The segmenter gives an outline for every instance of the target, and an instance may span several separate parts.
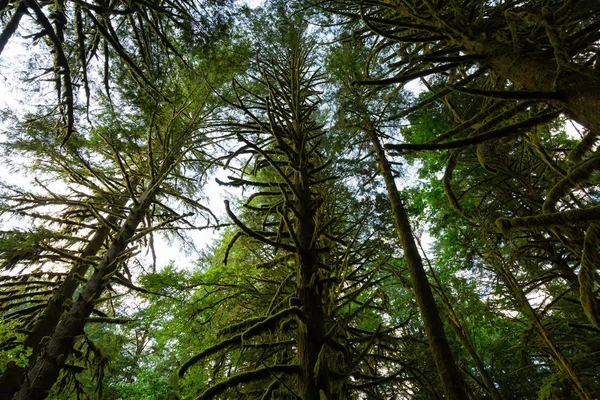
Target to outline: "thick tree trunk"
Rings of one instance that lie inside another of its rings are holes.
[[[90,263],[77,263],[70,271],[68,275],[58,288],[46,307],[43,313],[37,320],[33,328],[24,341],[23,345],[32,349],[32,353],[28,359],[29,365],[33,365],[43,346],[43,338],[50,336],[60,320],[65,310],[64,305],[66,301],[72,299],[74,293],[81,283],[80,277],[84,277],[90,267]],[[19,389],[27,371],[27,367],[22,367],[14,363],[10,363],[0,378],[0,400],[10,400]],[[103,244],[109,236],[110,230],[107,225],[100,226],[79,256],[84,259],[94,256],[101,250]],[[111,215],[107,219],[109,223],[113,224],[117,222],[117,216]]]
[[[557,92],[559,100],[552,100],[548,102],[568,117],[594,132],[600,135],[600,77],[585,73],[576,65],[570,63],[559,68],[555,60],[548,57],[543,58],[517,52],[511,46],[493,41],[463,43],[468,54],[482,56],[482,63],[489,67],[497,75],[509,80],[518,88],[531,91],[550,92]]]
[[[117,236],[111,244],[90,278],[85,284],[81,293],[67,314],[63,316],[46,345],[40,357],[31,367],[24,383],[16,396],[16,400],[33,400],[44,399],[58,378],[59,374],[72,350],[76,337],[84,333],[84,327],[87,319],[93,310],[96,301],[104,291],[110,278],[118,266],[117,259],[127,247],[141,221],[157,189],[157,185],[152,185],[144,195],[138,205],[132,209]]]
[[[363,120],[366,130],[372,141],[378,160],[380,170],[385,182],[397,231],[401,242],[407,267],[411,277],[413,289],[423,322],[434,361],[447,399],[452,400],[463,400],[471,398],[468,388],[456,364],[445,333],[442,320],[439,314],[423,265],[411,227],[410,222],[397,188],[391,171],[391,167],[386,157],[385,152],[378,138],[376,130],[366,112],[363,112]]]
[[[316,203],[311,195],[307,159],[304,155],[305,164],[298,178],[297,192],[300,196],[297,206],[298,212],[296,231],[299,246],[296,257],[297,269],[298,298],[303,307],[306,320],[298,320],[298,358],[300,369],[298,385],[298,395],[304,400],[321,400],[323,395],[330,400],[329,373],[327,363],[324,357],[320,356],[324,346],[326,316],[324,306],[325,300],[323,296],[323,283],[319,276],[319,258],[317,250],[316,229],[315,223],[316,217]],[[306,152],[306,143],[299,143],[300,153]]]
[[[304,400],[317,400],[321,399],[320,391],[329,398],[328,366],[325,359],[320,360],[319,356],[324,345],[325,329],[325,317],[321,293],[321,285],[316,281],[317,267],[316,258],[314,252],[309,252],[305,254],[300,253],[297,258],[298,266],[298,298],[304,309],[305,321],[298,321],[298,335],[297,342],[300,371],[298,385],[298,394]]]

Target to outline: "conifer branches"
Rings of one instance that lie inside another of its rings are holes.
[[[392,127],[379,132],[373,129],[375,140],[387,139],[385,148],[413,162],[423,163],[420,178],[430,179],[426,190],[407,191],[422,213],[435,215],[431,227],[441,244],[433,250],[442,271],[451,263],[459,271],[475,275],[480,267],[492,278],[494,294],[528,309],[518,308],[536,328],[531,331],[548,350],[549,360],[561,372],[553,376],[571,393],[582,398],[594,397],[597,387],[587,374],[597,370],[597,365],[585,367],[576,361],[583,353],[561,340],[570,334],[554,327],[558,321],[576,321],[590,328],[597,326],[598,286],[593,263],[598,194],[597,135],[600,130],[598,115],[600,78],[596,70],[598,5],[591,2],[536,2],[530,1],[482,3],[474,1],[459,3],[404,0],[389,3],[331,1],[323,2],[323,7],[347,22],[341,40],[348,53],[355,52],[358,68],[340,67],[352,71],[354,83],[365,87],[363,92],[384,103],[376,117],[386,119]],[[406,83],[418,80],[424,85],[423,92],[406,107],[402,89]],[[564,134],[562,116],[583,124],[582,141]],[[497,259],[488,262],[484,255],[494,252],[506,257],[514,268],[514,276],[508,279]],[[535,293],[546,300],[542,306],[526,298]],[[585,347],[596,341],[585,335]],[[442,202],[442,189],[448,194]]]
[[[299,373],[299,369],[297,365],[271,365],[256,369],[252,371],[245,372],[238,374],[232,376],[226,380],[218,383],[216,385],[212,386],[204,392],[197,398],[200,400],[208,400],[213,398],[228,389],[244,383],[257,381],[266,379],[276,375],[274,374],[282,373],[289,377]]]
[[[235,344],[244,348],[245,339],[268,329],[278,337],[290,337],[293,327],[297,329],[296,343],[299,376],[285,376],[279,383],[285,386],[296,385],[303,398],[317,398],[320,389],[328,391],[326,366],[315,373],[315,364],[323,345],[324,326],[328,318],[322,304],[331,301],[324,292],[324,283],[320,266],[326,251],[322,231],[316,237],[315,221],[322,220],[322,204],[326,200],[317,189],[318,183],[327,172],[327,163],[319,153],[319,138],[322,129],[313,118],[319,101],[316,89],[320,77],[309,67],[310,48],[298,32],[291,31],[290,48],[274,46],[266,56],[254,64],[259,77],[252,89],[234,81],[235,101],[227,101],[240,112],[246,123],[224,124],[234,132],[241,147],[230,158],[246,153],[249,157],[241,176],[232,178],[225,184],[251,188],[257,191],[247,200],[247,211],[263,218],[263,228],[258,228],[255,220],[243,221],[232,212],[229,202],[225,202],[227,213],[244,235],[272,248],[275,252],[280,249],[291,255],[290,262],[299,278],[289,284],[297,290],[293,306],[280,310],[242,332],[201,353],[188,362],[180,371],[180,376],[195,362],[214,351]],[[267,377],[256,373],[233,374],[224,381],[206,389],[204,396],[223,386],[229,387]],[[278,302],[283,288],[279,286],[270,302],[269,310]],[[281,363],[277,359],[287,346],[279,350],[273,349],[272,362]],[[293,311],[291,325],[278,322]],[[267,202],[258,206],[252,205],[256,198]],[[258,366],[267,362],[261,360],[254,371],[269,371]],[[281,268],[275,263],[272,268]]]
[[[179,104],[152,104],[147,108],[138,109],[138,115],[116,115],[110,111],[98,118],[103,124],[68,143],[60,149],[44,121],[38,120],[28,125],[15,125],[11,140],[3,144],[15,153],[34,158],[46,180],[34,179],[37,186],[32,190],[7,185],[3,191],[3,215],[18,216],[29,222],[45,224],[48,232],[36,242],[37,252],[29,252],[25,242],[10,252],[0,252],[0,256],[8,267],[34,268],[41,271],[61,269],[68,272],[48,291],[37,289],[23,297],[24,302],[37,306],[26,314],[31,316],[23,344],[32,350],[28,368],[10,363],[0,378],[3,392],[10,396],[18,392],[18,398],[42,398],[58,378],[60,371],[82,368],[77,353],[86,323],[95,321],[89,319],[91,313],[97,313],[108,321],[119,322],[124,320],[107,307],[115,295],[122,295],[123,289],[140,289],[122,274],[131,275],[127,264],[139,254],[139,247],[152,246],[150,235],[159,230],[175,232],[183,228],[202,229],[195,224],[194,216],[204,218],[210,225],[211,212],[196,199],[196,188],[181,183],[192,181],[191,172],[202,174],[209,165],[202,158],[207,143],[202,133],[207,96],[187,97]],[[18,293],[11,289],[1,287],[3,302],[13,307],[19,300]],[[181,166],[192,156],[196,162],[185,169]],[[34,231],[27,234],[32,240],[36,237]],[[94,344],[88,341],[84,347],[91,348]],[[32,374],[27,381],[22,378],[27,374]],[[23,281],[21,287],[27,289],[27,282]],[[129,99],[123,97],[123,107]],[[133,102],[129,107],[141,107]],[[33,176],[39,172],[31,169]],[[47,176],[55,179],[50,183]]]
[[[114,82],[114,68],[118,66],[130,71],[140,86],[157,98],[166,100],[165,91],[158,88],[165,83],[160,81],[160,64],[157,60],[173,66],[178,63],[189,66],[181,51],[182,44],[177,42],[176,36],[192,35],[197,32],[196,40],[203,41],[222,31],[222,24],[226,22],[229,11],[223,8],[206,4],[198,5],[185,1],[154,1],[132,4],[119,2],[94,4],[82,1],[57,0],[50,2],[42,2],[35,0],[7,1],[0,14],[7,22],[0,32],[0,55],[14,35],[29,30],[26,23],[30,18],[39,26],[22,36],[37,42],[41,39],[47,39],[45,51],[53,56],[53,66],[45,66],[41,74],[37,71],[22,71],[35,76],[34,80],[43,79],[49,72],[54,75],[49,79],[54,82],[57,101],[59,135],[63,145],[78,128],[76,121],[81,108],[78,103],[78,87],[83,86],[85,98],[84,109],[89,112],[92,81],[95,75],[89,73],[95,66],[96,57],[104,60],[104,71],[100,79],[104,81],[106,94],[110,98],[110,87]],[[141,60],[135,60],[139,53]]]
[[[230,328],[234,332],[248,325],[252,325],[245,329],[209,348],[196,355],[182,365],[177,374],[181,377],[186,373],[189,368],[203,359],[209,357],[217,352],[225,349],[234,345],[240,346],[244,346],[247,340],[266,332],[272,331],[278,328],[278,324],[285,318],[292,316],[303,318],[303,313],[301,309],[297,307],[289,307],[278,312],[261,318],[257,322],[254,317],[251,320],[243,321]]]
[[[434,150],[455,149],[480,144],[492,140],[496,140],[524,133],[528,129],[543,123],[553,121],[558,115],[555,113],[551,112],[508,126],[496,129],[463,139],[442,143],[420,144],[387,144],[385,147],[390,150],[401,152],[405,150]]]
[[[296,26],[288,26],[281,42],[264,49],[253,67],[253,76],[233,81],[231,96],[225,98],[235,113],[224,125],[237,145],[227,157],[227,164],[236,172],[218,183],[247,190],[241,208],[235,209],[232,202],[225,201],[226,211],[235,228],[223,249],[228,267],[248,270],[245,280],[234,284],[235,289],[247,293],[248,302],[234,313],[235,319],[217,331],[218,339],[190,358],[179,371],[183,385],[189,384],[195,374],[212,372],[212,381],[202,387],[204,399],[217,392],[231,397],[264,398],[282,395],[298,396],[303,399],[348,398],[353,392],[371,393],[374,385],[352,386],[347,383],[350,376],[363,383],[388,377],[387,371],[398,370],[401,345],[393,341],[394,329],[383,323],[381,329],[371,323],[354,330],[363,317],[388,310],[388,302],[382,291],[390,276],[381,270],[380,250],[372,236],[378,236],[366,222],[371,214],[366,205],[354,200],[343,183],[345,174],[336,163],[336,151],[344,147],[342,139],[330,134],[321,124],[320,96],[321,74],[314,68],[311,42]],[[394,354],[380,360],[369,352]],[[288,366],[291,373],[286,373],[270,366]],[[365,354],[352,360],[363,348]],[[364,349],[363,345],[368,339],[372,343]],[[403,370],[391,380],[407,373]]]

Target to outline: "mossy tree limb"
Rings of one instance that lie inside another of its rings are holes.
[[[600,206],[595,206],[590,208],[569,210],[560,212],[541,214],[532,216],[508,219],[509,218],[500,218],[496,220],[496,224],[503,232],[518,231],[528,231],[540,229],[547,229],[556,227],[571,226],[586,226],[595,221],[600,221]]]
[[[589,320],[596,328],[600,329],[600,300],[599,291],[600,283],[598,277],[598,270],[600,267],[600,252],[598,243],[600,243],[600,222],[593,222],[586,232],[582,256],[581,267],[578,278],[580,286],[581,303],[586,314]]]
[[[272,365],[272,366],[260,368],[255,370],[241,373],[232,376],[225,380],[210,387],[201,394],[196,400],[208,400],[213,399],[227,390],[243,383],[251,382],[266,379],[270,377],[275,373],[281,373],[290,375],[299,374],[299,365]]]

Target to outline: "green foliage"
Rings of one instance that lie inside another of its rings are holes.
[[[154,366],[142,366],[135,377],[135,381],[130,383],[118,382],[115,386],[119,393],[119,399],[126,400],[162,400],[169,399],[173,392],[168,380],[164,376],[159,374]]]
[[[40,246],[44,239],[47,239],[51,232],[43,227],[34,232],[24,232],[19,230],[0,232],[0,258],[4,262],[0,265],[0,269],[7,270],[11,270],[21,261],[35,259],[40,252]]]
[[[28,364],[28,358],[31,354],[31,349],[19,344],[24,338],[24,334],[15,330],[17,324],[11,320],[7,321],[0,315],[0,372],[4,370],[9,363],[13,362],[22,367],[26,367]]]
[[[242,6],[234,16],[229,1],[124,4],[116,1],[100,8],[81,2],[14,2],[0,11],[4,25],[0,49],[15,35],[39,42],[41,70],[22,71],[47,92],[39,78],[51,80],[58,100],[14,114],[3,109],[2,162],[31,181],[0,187],[0,215],[9,225],[0,234],[0,373],[16,366],[26,372],[52,334],[30,348],[23,345],[48,304],[64,297],[59,313],[70,310],[143,193],[154,193],[135,232],[91,303],[85,330],[77,335],[50,398],[162,399],[187,398],[292,398],[305,374],[319,399],[393,398],[438,399],[442,390],[417,305],[370,140],[366,140],[366,115],[375,123],[374,134],[386,147],[415,234],[421,237],[428,276],[450,345],[474,398],[539,399],[595,398],[600,392],[598,258],[598,202],[600,198],[597,118],[598,58],[598,6],[595,1],[439,2],[408,0],[352,3],[333,0],[319,3],[327,15],[309,14],[303,2],[271,1],[255,11]],[[213,213],[202,205],[203,186],[216,166],[226,171],[225,185],[243,192],[228,204],[229,224],[189,272],[176,264],[147,266],[156,238],[162,234],[191,243],[189,233],[212,225]],[[584,124],[580,139],[568,135],[557,111]],[[309,18],[322,18],[330,29],[320,37],[307,35]],[[408,92],[406,82],[420,80],[420,93]],[[18,18],[35,20],[42,25],[19,24]],[[303,359],[311,343],[321,346]]]

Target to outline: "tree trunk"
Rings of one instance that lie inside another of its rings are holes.
[[[324,346],[325,328],[325,317],[321,292],[321,285],[318,281],[317,260],[315,252],[310,250],[306,252],[300,252],[297,257],[298,269],[298,298],[304,309],[305,321],[298,320],[298,336],[297,340],[298,352],[298,359],[300,370],[298,385],[298,395],[304,400],[321,400],[321,392],[329,399],[328,367],[325,359],[320,359],[320,355]]]
[[[556,61],[548,57],[544,58],[519,53],[510,46],[490,40],[485,42],[468,42],[463,44],[467,53],[473,55],[481,55],[483,63],[499,76],[509,80],[518,88],[526,90],[546,92],[557,92],[559,100],[552,100],[548,102],[567,116],[595,133],[600,134],[600,78],[583,72],[577,65],[569,64],[558,68]]]
[[[321,400],[323,395],[330,400],[329,373],[327,363],[321,352],[324,354],[326,313],[324,307],[325,302],[323,282],[319,272],[319,261],[317,236],[315,221],[317,217],[317,204],[311,193],[309,166],[307,151],[308,141],[299,135],[299,143],[296,144],[302,165],[297,177],[296,190],[299,196],[297,204],[298,215],[295,229],[298,240],[298,247],[296,256],[297,266],[297,272],[298,298],[304,309],[305,321],[298,320],[298,358],[300,369],[298,385],[298,395],[304,400]],[[302,133],[308,136],[308,131]]]
[[[449,311],[448,320],[450,326],[455,333],[461,344],[473,361],[486,389],[493,400],[502,400],[502,396],[496,387],[493,381],[488,373],[484,364],[476,350],[468,339],[453,310],[450,307]]]
[[[24,341],[23,345],[32,349],[32,353],[28,359],[28,365],[33,365],[43,346],[43,338],[51,335],[54,329],[58,324],[65,310],[64,305],[66,301],[72,299],[73,295],[81,282],[80,278],[86,275],[91,263],[78,263],[73,266],[68,275],[58,288],[46,307],[43,313],[37,320],[33,328]],[[27,367],[22,367],[13,362],[9,364],[0,378],[0,400],[10,400],[19,389],[27,371]],[[106,224],[99,227],[96,232],[81,253],[81,258],[86,259],[95,255],[100,251],[110,232],[110,228]],[[117,222],[117,216],[111,215],[107,217],[108,223],[113,224]]]
[[[397,231],[401,242],[407,267],[410,274],[414,293],[425,328],[432,355],[447,398],[451,400],[464,400],[470,398],[470,393],[456,364],[445,333],[442,321],[437,308],[410,225],[409,219],[401,199],[392,174],[391,168],[373,125],[365,110],[363,110],[363,120],[367,134],[369,135],[374,146],[378,161],[380,170],[385,182]]]
[[[467,352],[473,361],[483,381],[484,387],[488,392],[493,400],[502,400],[502,396],[496,387],[477,351],[469,340],[451,303],[443,288],[442,283],[437,276],[431,266],[429,261],[426,256],[425,258],[430,269],[430,272],[438,287],[439,293],[447,312],[446,318],[450,327],[451,327],[463,347]],[[417,241],[420,249],[424,254],[423,248],[420,241]]]
[[[16,400],[33,400],[44,399],[58,378],[59,374],[72,350],[76,337],[84,333],[84,327],[87,319],[93,310],[96,301],[104,291],[108,282],[118,265],[117,260],[127,247],[137,228],[142,221],[145,213],[159,186],[155,184],[149,187],[142,197],[138,205],[133,208],[124,223],[117,236],[113,241],[90,278],[85,284],[81,293],[67,314],[63,316],[46,345],[40,357],[31,367],[24,383],[16,396]]]

